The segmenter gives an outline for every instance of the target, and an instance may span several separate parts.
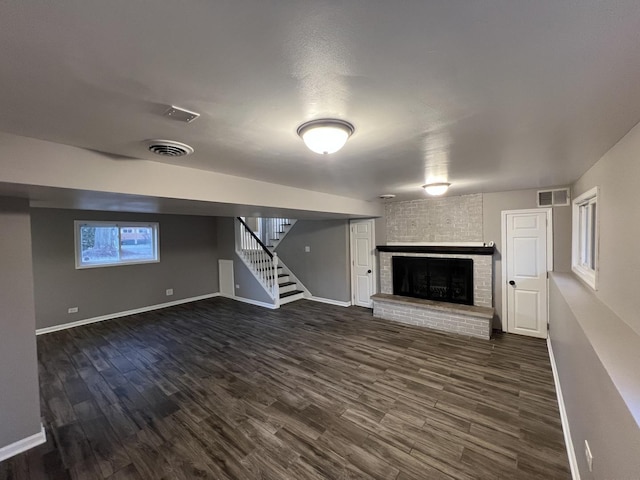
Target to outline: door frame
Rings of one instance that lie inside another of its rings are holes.
[[[375,252],[375,218],[369,218],[367,219],[353,219],[349,221],[349,241],[350,263],[351,305],[355,305],[355,296],[356,288],[355,284],[356,280],[354,264],[354,224],[360,222],[370,222],[371,226],[370,231],[372,240],[371,244],[373,248],[370,254],[372,262],[372,292],[374,295],[377,291],[377,277],[378,273],[377,266],[377,258]]]
[[[542,212],[546,213],[547,253],[546,251],[547,268],[547,272],[553,271],[553,210],[550,206],[545,208],[506,210],[501,211],[501,261],[502,283],[501,287],[502,295],[502,332],[508,332],[508,307],[507,302],[508,298],[507,281],[507,257],[506,253],[507,243],[507,215],[514,214],[540,213]],[[546,300],[547,312],[547,325],[550,320],[549,313],[548,273],[547,276],[547,296]]]

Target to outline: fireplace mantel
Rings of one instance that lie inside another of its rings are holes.
[[[379,245],[376,247],[379,252],[404,253],[418,253],[422,254],[427,253],[444,254],[487,255],[493,255],[495,249],[493,245],[489,246],[458,246],[436,245]]]

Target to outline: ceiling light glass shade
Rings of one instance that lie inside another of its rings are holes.
[[[308,148],[312,151],[319,154],[329,154],[334,153],[341,149],[345,144],[348,138],[352,135],[354,128],[350,123],[341,120],[333,119],[322,119],[320,120],[314,120],[303,124],[298,128],[297,133],[301,137]]]
[[[422,189],[423,187],[428,195],[437,196],[444,194],[448,189],[451,184],[449,183],[433,183],[431,184],[423,185]]]

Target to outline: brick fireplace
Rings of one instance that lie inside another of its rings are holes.
[[[484,246],[483,221],[483,198],[481,194],[418,199],[403,201],[393,201],[385,203],[384,223],[384,240],[387,244],[378,246],[379,257],[380,293],[373,296],[374,316],[396,321],[485,338],[489,338],[494,314],[492,292],[493,258],[493,247]],[[393,295],[392,259],[397,256],[473,259],[473,305],[464,305]]]
[[[492,262],[493,246],[434,246],[414,245],[390,246],[378,246],[380,271],[380,293],[373,296],[374,316],[404,323],[487,339],[490,338],[494,311],[492,307]],[[473,305],[459,304],[416,298],[394,294],[393,275],[393,257],[409,257],[443,259],[470,259],[473,263]]]

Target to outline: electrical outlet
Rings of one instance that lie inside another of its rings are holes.
[[[308,252],[306,253],[310,252],[310,246],[305,246],[305,252]]]
[[[240,285],[238,284],[236,284],[235,287],[236,289],[240,289]]]
[[[68,309],[68,312],[69,314],[78,313],[79,310],[78,307],[72,307]]]
[[[166,289],[166,296],[172,296],[174,293],[173,289]]]
[[[587,440],[585,440],[585,456],[587,461],[588,467],[590,472],[592,472],[593,464],[593,457]]]

